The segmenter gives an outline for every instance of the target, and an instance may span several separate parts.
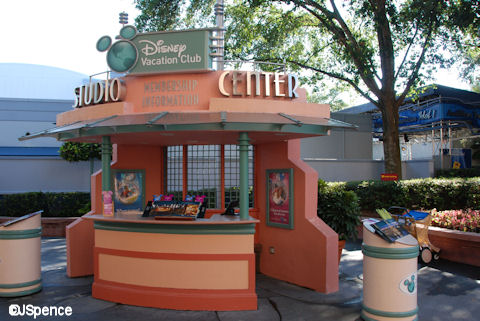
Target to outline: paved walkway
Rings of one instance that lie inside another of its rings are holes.
[[[34,320],[33,316],[29,317],[10,317],[8,312],[10,304],[44,306],[72,306],[73,314],[68,317],[37,317],[36,320],[137,320],[202,321],[274,321],[359,320],[362,297],[362,256],[359,244],[349,243],[343,253],[340,268],[340,290],[333,294],[325,295],[259,274],[257,276],[258,311],[225,312],[198,311],[180,311],[135,307],[98,300],[91,297],[91,289],[92,277],[87,277],[70,279],[66,275],[66,251],[64,239],[47,238],[42,240],[42,265],[43,291],[34,295],[11,299],[0,298],[0,320]],[[440,261],[431,266],[419,266],[419,290],[418,294],[419,320],[480,320],[480,268]]]

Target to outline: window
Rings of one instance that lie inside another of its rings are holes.
[[[222,204],[228,205],[229,201],[239,200],[240,174],[239,152],[237,145],[186,145],[184,146],[170,146],[166,148],[166,174],[164,175],[166,182],[164,182],[166,194],[173,194],[175,199],[179,200],[183,199],[184,174],[184,166],[186,166],[187,175],[186,176],[187,195],[205,195],[207,200],[208,208],[222,208]],[[254,147],[249,145],[249,207],[254,207]],[[224,171],[224,178],[222,182],[222,163]],[[224,194],[221,193],[223,187]]]

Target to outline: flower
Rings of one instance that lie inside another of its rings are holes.
[[[431,213],[432,217],[432,225],[444,228],[463,231],[468,232],[473,232],[480,233],[480,210],[474,210],[470,209],[464,210],[450,210],[438,212],[434,209]]]

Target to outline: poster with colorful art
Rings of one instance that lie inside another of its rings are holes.
[[[116,212],[121,211],[143,211],[145,195],[144,188],[144,171],[138,170],[116,170],[114,173],[114,207]]]
[[[271,170],[267,170],[267,225],[284,228],[293,229],[293,169],[273,169]]]

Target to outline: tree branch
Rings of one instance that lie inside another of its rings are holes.
[[[334,0],[329,0],[332,7],[335,18],[338,22],[346,35],[348,40],[354,45],[351,51],[351,55],[354,56],[356,51],[361,51],[361,47],[340,13],[338,9]],[[371,67],[369,68],[362,63],[364,70],[369,69],[371,74],[372,75],[379,80],[381,80],[377,73],[374,69],[374,64],[370,57],[365,57]],[[374,80],[372,84],[378,88],[378,86]]]
[[[420,56],[416,63],[411,75],[410,76],[408,81],[404,90],[397,100],[396,101],[396,105],[399,106],[402,104],[410,89],[416,79],[424,59],[428,46],[429,42],[430,42],[434,27],[434,23],[432,22],[427,35],[425,38],[425,41],[422,47],[422,51]]]
[[[337,36],[339,42],[347,52],[348,52],[359,72],[358,73],[367,87],[378,97],[381,95],[380,90],[372,75],[376,74],[372,70],[366,67],[359,57],[361,56],[358,52],[360,51],[358,45],[343,19],[337,9],[337,14],[330,11],[316,2],[308,0],[304,1],[293,0],[292,2],[294,3],[299,7],[304,9],[318,19],[321,24],[325,27],[333,34]],[[322,16],[313,9],[319,10],[324,16]],[[333,21],[337,21],[340,25],[340,27],[336,25]],[[281,2],[287,2],[284,0],[278,0]],[[343,22],[345,30],[341,26]],[[351,40],[347,34],[346,33],[350,34]]]
[[[372,98],[364,91],[352,80],[345,77],[341,75],[323,70],[312,66],[306,65],[300,62],[291,60],[287,60],[288,63],[291,63],[296,65],[302,68],[309,69],[328,76],[345,82],[352,86],[354,89],[378,108],[378,102],[376,101]]]
[[[397,79],[401,71],[402,70],[408,56],[410,50],[417,36],[419,30],[419,26],[417,25],[414,36],[410,42],[406,52],[403,58],[402,62],[399,67],[395,76],[394,81],[396,82]]]

